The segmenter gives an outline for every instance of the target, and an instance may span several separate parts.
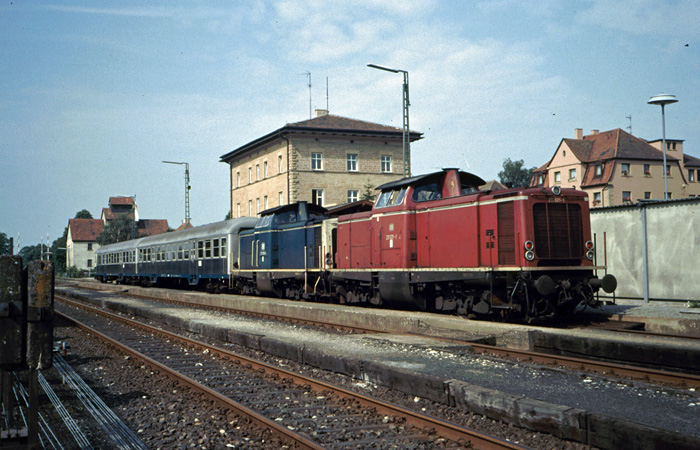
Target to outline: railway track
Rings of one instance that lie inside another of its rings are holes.
[[[61,314],[123,351],[143,360],[145,364],[191,388],[199,390],[220,405],[231,408],[260,426],[270,429],[297,448],[451,448],[520,449],[525,447],[358,394],[241,356],[222,349],[132,320],[61,298],[56,299],[71,305],[71,317]]]
[[[425,334],[388,332],[383,329],[349,326],[339,322],[322,322],[247,311],[224,307],[194,304],[187,302],[142,295],[126,292],[120,292],[119,294],[151,301],[163,302],[183,306],[215,310],[287,323],[302,324],[322,328],[331,328],[353,333],[385,334],[390,333],[395,335],[402,334],[429,338],[448,343],[456,343],[470,346],[474,352],[487,355],[550,366],[559,366],[574,370],[610,375],[666,385],[687,387],[700,388],[700,376],[689,374],[596,360],[588,358],[581,358],[557,355],[534,351],[514,349],[485,344],[480,344],[452,337],[448,338]],[[644,332],[639,330],[619,329],[620,332]],[[671,334],[666,337],[677,337]],[[656,336],[660,335],[652,333],[647,333]]]

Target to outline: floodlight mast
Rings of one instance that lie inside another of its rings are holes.
[[[410,106],[409,91],[409,79],[407,71],[394,69],[374,64],[367,64],[368,67],[395,73],[402,73],[404,78],[403,87],[403,127],[402,131],[403,151],[403,173],[404,177],[411,177],[410,150],[409,107]]]
[[[181,165],[185,165],[185,219],[184,223],[191,226],[190,209],[189,194],[190,188],[189,165],[187,162],[162,161],[163,163]]]
[[[667,147],[666,149],[665,126],[665,105],[678,102],[677,98],[673,95],[663,94],[662,94],[649,98],[648,104],[657,105],[661,105],[662,117],[662,136],[663,158],[664,187],[664,200],[668,200],[668,186],[667,177],[668,173],[666,155]]]

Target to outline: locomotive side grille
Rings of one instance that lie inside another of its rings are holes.
[[[581,214],[580,205],[561,203],[538,203],[533,206],[535,245],[535,251],[539,258],[553,258],[557,259],[572,258],[580,259],[583,255],[583,236],[581,222]]]
[[[498,203],[497,207],[498,227],[498,261],[499,265],[515,265],[515,244],[514,209],[514,202],[507,202],[505,203]]]

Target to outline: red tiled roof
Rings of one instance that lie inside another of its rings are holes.
[[[133,220],[134,216],[134,215],[133,211],[123,212],[115,212],[109,208],[103,208],[102,213],[102,217],[106,220],[113,220],[119,217],[123,217],[125,216]]]
[[[137,222],[137,233],[138,237],[143,237],[155,235],[160,234],[167,232],[169,226],[166,219],[142,219]]]
[[[97,236],[103,231],[103,222],[99,219],[69,219],[69,228],[72,240],[75,242],[87,242],[96,241]]]
[[[109,204],[112,205],[128,205],[130,206],[134,204],[134,200],[133,197],[117,196],[119,197],[110,197],[109,200]]]
[[[296,133],[317,133],[351,135],[363,135],[389,137],[398,139],[402,137],[403,129],[359,120],[328,114],[311,119],[294,123],[288,123],[283,127],[225,154],[220,157],[220,162],[227,162],[232,158],[279,139],[284,135]],[[410,141],[422,140],[422,133],[415,131],[410,131],[409,136]]]
[[[402,132],[401,128],[392,127],[370,122],[333,115],[326,115],[303,121],[287,124],[286,127],[301,128],[327,129],[338,130],[365,131],[388,132]]]

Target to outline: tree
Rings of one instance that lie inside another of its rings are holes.
[[[93,219],[91,213],[87,210],[84,209],[78,212],[77,212],[74,218],[79,219]]]
[[[513,161],[509,158],[506,158],[503,162],[503,170],[498,174],[499,180],[502,184],[516,188],[526,187],[529,186],[532,175],[536,167],[531,168],[529,169],[523,168],[524,164],[524,160]]]
[[[229,211],[226,215],[224,220],[228,220],[232,218],[232,213],[230,209]]]
[[[5,233],[1,232],[0,233],[0,255],[10,254],[12,250],[10,247],[10,244],[9,239]]]
[[[97,238],[97,242],[102,246],[114,243],[126,241],[133,238],[134,226],[134,221],[126,216],[122,216],[108,222],[101,233]]]
[[[46,247],[41,244],[38,244],[33,246],[28,246],[22,247],[19,253],[22,259],[22,262],[25,267],[31,261],[36,260],[40,260],[42,257],[42,251],[46,252]]]
[[[374,187],[372,183],[368,179],[367,183],[363,186],[364,190],[364,191],[361,196],[361,200],[370,201],[374,201],[376,197],[376,193],[373,193]]]

